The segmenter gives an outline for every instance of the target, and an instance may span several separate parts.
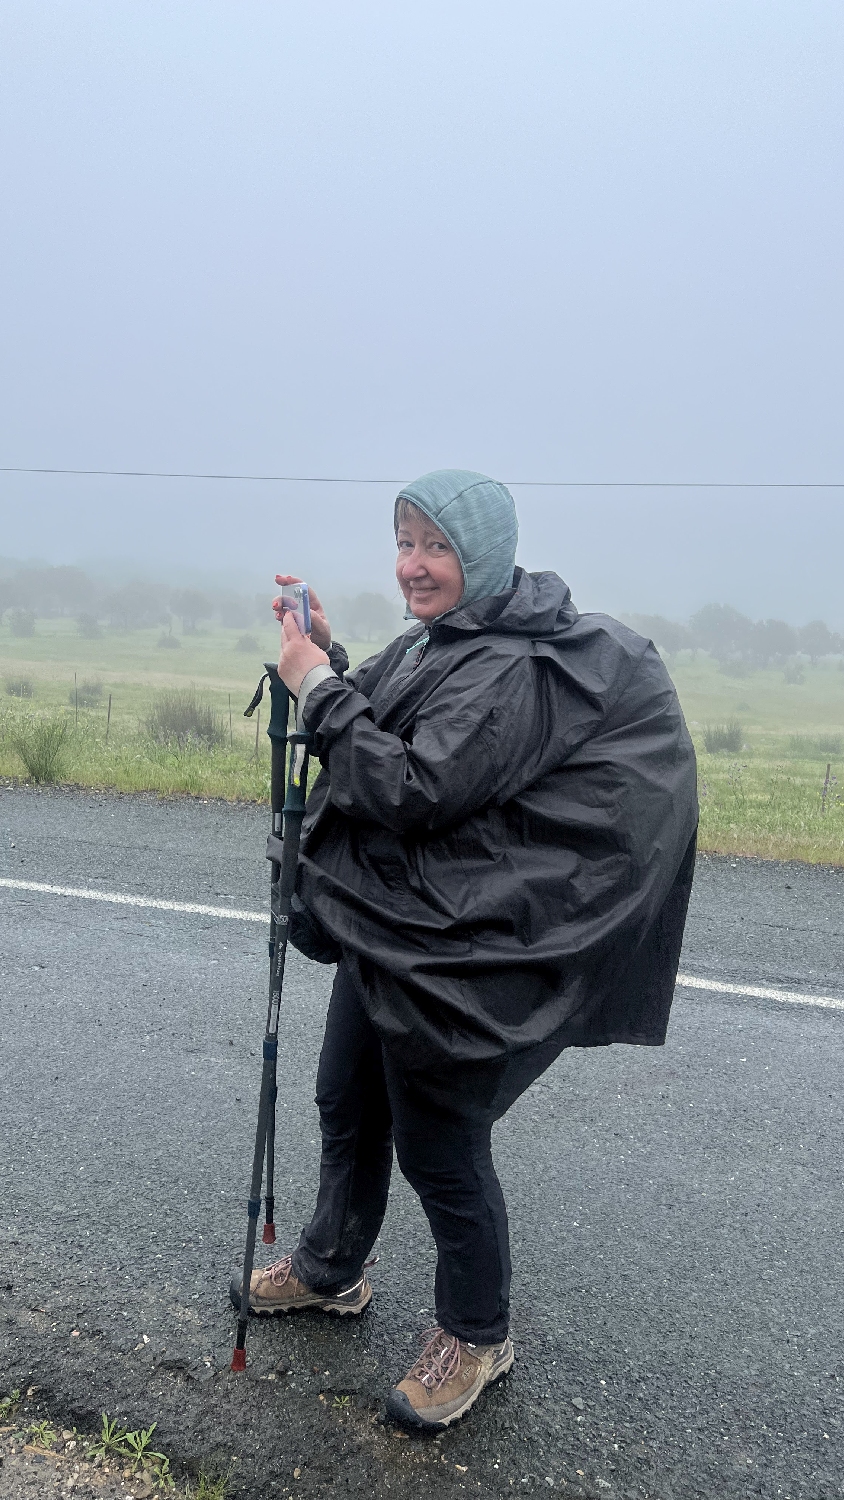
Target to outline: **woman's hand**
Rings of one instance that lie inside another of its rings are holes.
[[[315,665],[330,665],[328,656],[310,637],[302,636],[292,614],[287,612],[281,620],[281,631],[282,637],[279,664],[279,674],[291,693],[298,695],[303,678]],[[298,581],[285,579],[282,582]]]
[[[330,625],[317,595],[309,585],[309,602],[311,618],[311,639],[318,646],[326,650],[331,643],[332,638]],[[292,575],[275,575],[275,582],[283,586],[304,581]],[[282,615],[280,595],[273,602],[272,606],[277,618],[281,622]]]

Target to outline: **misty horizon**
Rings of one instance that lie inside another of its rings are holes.
[[[370,0],[350,11],[327,0],[300,12],[215,0],[174,10],[13,1],[4,10],[0,112],[7,141],[4,378],[0,456],[7,466],[397,477],[396,486],[279,484],[2,473],[0,477],[0,554],[203,577],[267,577],[288,568],[328,591],[392,590],[392,504],[400,478],[451,465],[519,479],[842,483],[842,102],[839,73],[844,14],[825,0],[800,7],[585,3],[514,10],[473,0],[396,8]],[[582,610],[657,612],[681,620],[716,599],[754,616],[844,625],[844,490],[533,490],[514,484],[524,567],[558,571]]]

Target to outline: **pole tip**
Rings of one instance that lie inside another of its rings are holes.
[[[231,1370],[235,1372],[244,1372],[246,1369],[246,1353],[245,1348],[239,1348],[235,1347],[231,1363]]]
[[[274,1244],[276,1241],[276,1233],[274,1223],[268,1221],[264,1225],[262,1237],[263,1244]]]

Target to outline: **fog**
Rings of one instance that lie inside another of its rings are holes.
[[[53,4],[5,3],[1,20],[5,233],[1,464],[15,467],[383,478],[390,484],[344,484],[1,474],[0,554],[130,575],[260,581],[287,567],[329,590],[392,589],[391,503],[399,482],[436,466],[472,467],[512,482],[522,527],[519,561],[563,573],[580,607],[688,616],[713,599],[752,615],[844,627],[844,489],[526,488],[518,480],[832,484],[842,480],[842,9],[837,3],[543,3],[310,3]]]

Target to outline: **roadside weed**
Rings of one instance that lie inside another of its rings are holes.
[[[211,1477],[202,1469],[194,1486],[189,1484],[185,1492],[184,1500],[224,1500],[228,1493],[231,1468],[228,1473],[215,1478]]]
[[[164,1455],[151,1448],[152,1436],[157,1424],[153,1423],[149,1428],[125,1433],[124,1440],[126,1451],[131,1459],[131,1466],[132,1472],[136,1472],[153,1459],[163,1459]]]
[[[7,1395],[0,1399],[0,1422],[4,1421],[8,1418],[14,1416],[16,1410],[21,1398],[21,1394],[20,1390],[16,1388]]]
[[[180,750],[194,749],[207,751],[223,744],[225,736],[221,717],[210,704],[199,699],[194,688],[163,691],[157,696],[146,722],[147,731],[152,741],[159,745],[168,747],[177,746]]]
[[[106,1413],[102,1413],[102,1425],[100,1434],[88,1447],[88,1458],[105,1460],[112,1457],[122,1457],[127,1456],[127,1451],[123,1444],[126,1434],[125,1430],[119,1427],[116,1419],[109,1419]]]
[[[111,1419],[103,1412],[100,1435],[87,1447],[88,1458],[104,1462],[110,1460],[128,1460],[128,1468],[132,1474],[144,1473],[162,1490],[169,1491],[175,1489],[175,1482],[170,1470],[170,1462],[164,1453],[152,1448],[151,1442],[156,1423],[145,1429],[127,1430],[119,1426],[116,1418]]]
[[[737,719],[731,719],[723,724],[705,726],[703,735],[705,749],[708,754],[714,754],[722,750],[728,751],[734,754],[739,753],[742,747],[742,725]]]
[[[131,1473],[148,1472],[162,1488],[171,1489],[175,1486],[170,1471],[169,1459],[161,1452],[152,1448],[152,1435],[157,1424],[153,1423],[149,1428],[135,1431],[127,1431],[124,1435],[124,1452],[130,1461]]]
[[[48,1420],[44,1419],[40,1422],[31,1425],[25,1429],[25,1436],[31,1444],[47,1449],[51,1448],[56,1440],[57,1434]]]
[[[9,736],[12,747],[24,765],[32,781],[39,783],[53,782],[60,778],[64,766],[66,742],[70,731],[70,721],[63,717],[56,716],[49,718],[32,718],[22,719],[11,732]]]

